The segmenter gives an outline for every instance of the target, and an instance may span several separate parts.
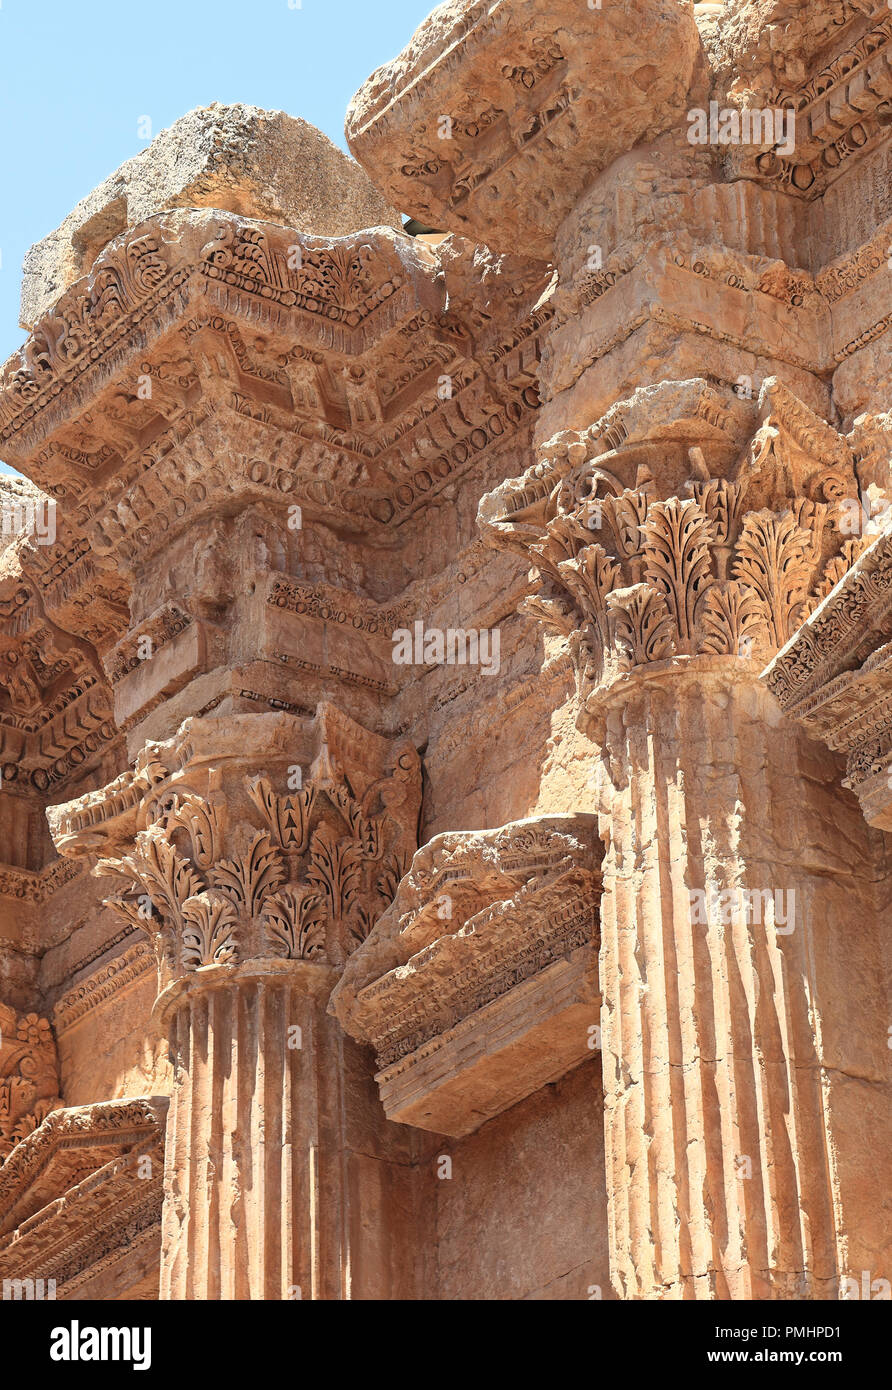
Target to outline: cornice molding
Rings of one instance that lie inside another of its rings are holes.
[[[594,815],[536,817],[492,830],[440,834],[417,852],[386,914],[350,959],[329,1007],[350,1034],[375,1048],[382,1099],[389,1118],[450,1134],[465,1134],[543,1083],[542,1063],[531,1064],[532,1036],[539,1037],[549,1081],[587,1057],[586,1021],[595,1022],[600,848]],[[514,1047],[524,1053],[526,1076],[499,1087],[494,1077],[510,1075]]]
[[[141,936],[121,953],[66,991],[53,1006],[53,1022],[57,1035],[64,1033],[108,1000],[121,994],[131,985],[148,975],[155,976],[156,960],[149,941]],[[127,933],[125,940],[136,933]]]

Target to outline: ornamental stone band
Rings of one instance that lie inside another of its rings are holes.
[[[25,259],[19,348],[0,371],[0,564],[0,1277],[10,1288],[51,1284],[57,1300],[831,1300],[892,1297],[892,398],[892,18],[886,4],[660,0],[447,0],[357,92],[345,117],[351,159],[297,115],[215,104],[186,114],[85,198]]]

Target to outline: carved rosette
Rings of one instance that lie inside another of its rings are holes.
[[[34,1131],[50,1113],[60,1107],[58,1060],[55,1040],[49,1021],[35,1013],[18,1014],[12,1009],[0,1004],[0,1166],[4,1163],[17,1144]]]
[[[845,535],[851,500],[857,493],[852,456],[841,437],[813,416],[810,434],[804,427],[805,407],[772,381],[772,407],[785,413],[780,426],[770,413],[727,476],[711,476],[699,447],[689,448],[691,478],[662,488],[658,470],[639,470],[640,484],[624,486],[622,449],[603,453],[603,430],[596,424],[588,434],[564,432],[543,447],[539,461],[521,478],[502,485],[482,501],[478,520],[489,545],[521,552],[535,564],[541,580],[539,592],[524,601],[522,608],[568,639],[577,670],[580,697],[591,713],[617,677],[653,663],[700,655],[735,656],[763,664],[789,640],[807,615],[862,552],[867,540]],[[783,436],[792,415],[800,430],[795,450]],[[811,468],[800,467],[803,450],[810,455]]]

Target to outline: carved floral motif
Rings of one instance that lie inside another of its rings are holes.
[[[56,1044],[49,1021],[35,1013],[18,1015],[10,1008],[0,1005],[0,1166],[18,1143],[38,1127],[47,1115],[62,1104],[58,1094],[59,1084]]]
[[[481,503],[480,522],[490,545],[522,552],[538,567],[542,587],[521,608],[570,638],[582,688],[586,691],[636,667],[678,656],[709,654],[766,659],[791,639],[816,597],[858,553],[840,529],[844,496],[855,492],[853,463],[844,440],[773,381],[764,393],[772,408],[730,478],[708,476],[700,449],[691,448],[692,475],[678,494],[661,497],[658,480],[649,478],[637,487],[624,487],[615,471],[577,435],[558,435],[524,477],[503,485]],[[599,439],[604,431],[596,424],[588,435]]]
[[[126,879],[129,890],[107,902],[130,923],[151,935],[162,970],[176,974],[257,957],[342,961],[367,935],[391,898],[409,850],[403,826],[388,810],[391,796],[399,798],[401,785],[414,777],[415,753],[401,753],[393,774],[372,784],[360,799],[342,771],[293,793],[278,793],[267,775],[246,776],[244,787],[264,826],[260,829],[239,825],[229,841],[229,854],[221,852],[228,818],[225,801],[182,791],[155,801],[147,814],[151,822],[135,836],[134,852],[97,863],[96,874]]]

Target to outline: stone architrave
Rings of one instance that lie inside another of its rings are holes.
[[[670,0],[446,0],[356,94],[346,120],[353,161],[287,114],[218,105],[188,114],[93,192],[28,256],[21,303],[28,340],[0,370],[0,456],[21,474],[0,488],[0,1269],[77,1294],[175,1299],[816,1299],[892,1297],[889,889],[892,882],[892,682],[890,661],[892,17],[885,6]]]

